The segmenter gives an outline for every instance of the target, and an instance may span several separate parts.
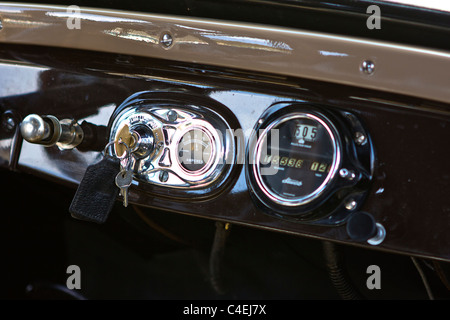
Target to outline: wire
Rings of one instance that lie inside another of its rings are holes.
[[[210,278],[211,284],[213,288],[218,294],[222,294],[226,293],[226,289],[224,285],[223,276],[223,271],[222,269],[225,250],[226,241],[228,237],[230,230],[230,224],[218,221],[216,223],[216,230],[213,245],[211,251],[209,264],[210,266]]]
[[[416,268],[419,273],[423,283],[427,292],[427,294],[430,300],[434,300],[434,297],[427,279],[419,263],[415,257],[411,257],[411,259],[413,262]]]
[[[150,227],[161,234],[170,239],[176,242],[180,243],[184,245],[190,246],[191,244],[169,231],[152,220],[138,207],[134,205],[132,207],[140,218]]]
[[[441,265],[438,261],[433,261],[434,268],[440,279],[447,289],[448,290],[450,290],[450,284]]]
[[[341,298],[345,300],[362,300],[363,296],[359,293],[357,289],[351,282],[348,274],[343,266],[343,258],[341,253],[338,248],[334,243],[327,241],[323,241],[323,245],[324,257],[326,261],[326,266],[328,270],[329,276],[332,283],[336,289]]]

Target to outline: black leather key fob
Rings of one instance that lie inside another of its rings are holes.
[[[120,164],[119,159],[105,156],[101,161],[88,167],[81,182],[80,183],[70,206],[69,211],[72,217],[83,220],[95,222],[100,224],[105,222],[111,211],[118,196],[119,190],[115,183],[116,176],[120,171]]]

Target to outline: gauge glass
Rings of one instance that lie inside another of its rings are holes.
[[[178,147],[178,159],[181,166],[186,170],[190,172],[196,172],[205,169],[210,161],[212,152],[212,142],[210,136],[203,130],[199,128],[195,128],[188,131],[184,134],[179,142]]]
[[[275,202],[285,205],[301,205],[307,203],[316,198],[323,192],[330,180],[335,175],[340,157],[339,148],[332,130],[328,124],[320,118],[309,114],[299,114],[291,115],[276,121],[264,131],[257,143],[255,174],[258,183],[265,194]]]

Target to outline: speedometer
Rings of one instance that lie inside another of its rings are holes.
[[[286,206],[292,206],[305,204],[318,197],[325,189],[328,183],[336,174],[336,170],[340,162],[340,148],[337,142],[335,130],[323,120],[315,115],[304,113],[295,113],[281,118],[266,128],[260,136],[256,147],[254,173],[256,180],[260,187],[273,201]]]
[[[250,138],[247,150],[246,178],[252,198],[265,213],[280,218],[297,221],[314,221],[314,223],[329,225],[343,223],[350,212],[358,209],[368,191],[369,182],[372,178],[374,153],[369,136],[360,122],[354,115],[344,111],[329,110],[325,107],[304,103],[279,103],[266,110],[258,121]]]

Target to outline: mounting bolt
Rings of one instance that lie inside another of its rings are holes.
[[[367,142],[367,138],[366,137],[363,133],[359,132],[358,131],[355,135],[355,142],[359,145],[363,145]]]
[[[161,45],[165,48],[169,48],[173,43],[173,39],[171,35],[168,33],[164,33],[166,34],[163,34],[160,40]]]
[[[351,180],[355,179],[356,175],[354,171],[346,169],[347,168],[344,168],[340,169],[339,173],[342,178],[346,179],[351,181]]]
[[[375,69],[375,65],[372,61],[368,60],[364,60],[366,61],[363,61],[360,67],[361,72],[366,73],[364,74],[370,75],[374,73]]]

